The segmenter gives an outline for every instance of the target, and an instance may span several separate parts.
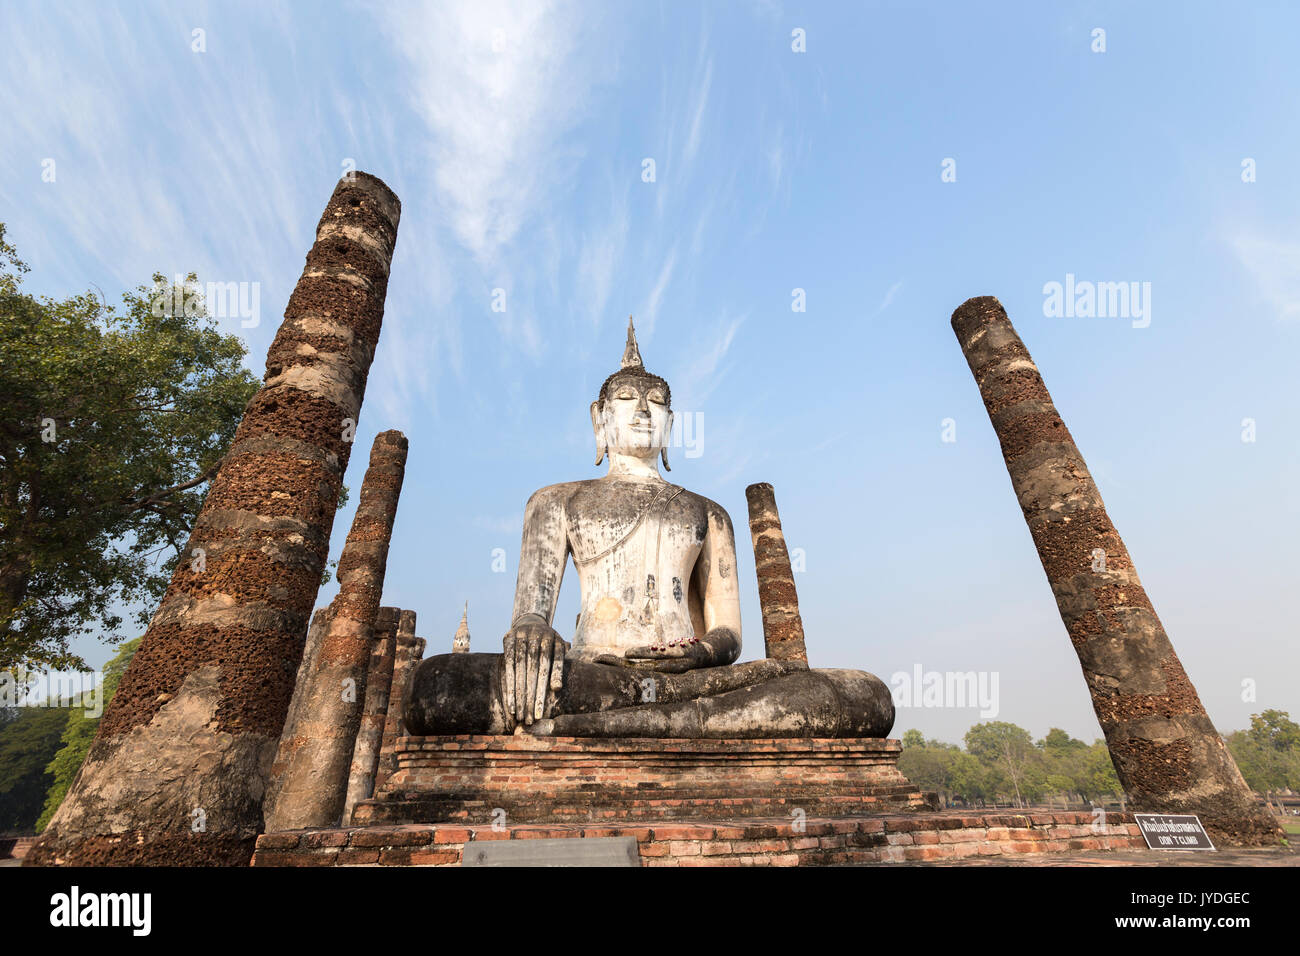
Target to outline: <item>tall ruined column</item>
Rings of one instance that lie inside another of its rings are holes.
[[[1067,630],[1080,662],[1117,773],[1135,811],[1196,813],[1222,843],[1251,845],[1277,841],[1278,827],[1257,803],[1197,696],[1141,584],[1126,548],[1108,517],[1100,495],[1029,354],[997,299],[990,296],[969,299],[952,314],[952,325],[975,378],[1000,443],[1011,480]]]
[[[338,825],[345,801],[352,755],[363,709],[375,618],[378,612],[392,530],[403,480],[409,443],[399,431],[385,431],[375,438],[355,517],[337,566],[340,590],[330,606],[327,627],[298,693],[303,701],[295,723],[286,726],[281,738],[264,807],[267,832]]]
[[[370,661],[361,721],[354,746],[342,819],[343,826],[350,823],[352,811],[356,804],[373,796],[375,777],[377,771],[393,676],[399,608],[381,607],[375,623],[375,642]]]
[[[807,662],[806,646],[792,569],[771,483],[757,483],[746,488],[751,533],[754,550],[765,641],[765,657],[775,660]]]
[[[415,667],[422,657],[426,644],[425,640],[415,636],[416,615],[414,611],[404,610],[400,613],[397,637],[397,647],[388,707],[381,745],[380,757],[373,790],[377,794],[396,769],[395,743],[398,737],[405,733],[404,718],[410,681]]]
[[[249,861],[261,823],[263,793],[279,740],[327,554],[335,511],[380,327],[400,212],[399,199],[377,178],[357,172],[337,185],[318,225],[316,239],[267,357],[264,384],[250,402],[198,516],[187,549],[100,725],[97,736],[75,782],[26,864],[244,865]]]

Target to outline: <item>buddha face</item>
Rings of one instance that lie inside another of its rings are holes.
[[[613,376],[604,389],[602,399],[592,403],[591,411],[593,426],[598,446],[603,445],[609,453],[626,455],[644,459],[653,459],[668,444],[673,418],[669,405],[669,394],[665,382],[652,375],[631,373]]]

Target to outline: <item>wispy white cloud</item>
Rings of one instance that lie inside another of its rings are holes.
[[[747,316],[731,317],[724,314],[711,330],[706,341],[695,343],[691,350],[693,357],[691,361],[679,375],[680,385],[677,392],[696,409],[703,407],[711,394],[726,374],[725,362],[739,330],[746,320]]]
[[[584,18],[569,4],[515,0],[460,2],[377,7],[375,12],[407,69],[407,88],[414,110],[427,126],[436,195],[454,235],[483,265],[491,265],[545,204],[545,192],[563,178],[563,168],[575,158],[564,147],[566,134],[583,114],[588,99],[589,73],[575,51],[587,32]]]
[[[769,147],[767,151],[768,168],[771,181],[771,185],[774,190],[779,187],[784,169],[785,154],[781,139],[781,131],[778,130],[774,141]]]
[[[707,62],[704,74],[695,95],[695,103],[688,138],[683,153],[682,171],[689,171],[699,151],[705,112],[708,104],[713,72],[713,62],[711,58]]]
[[[1300,242],[1276,240],[1255,235],[1239,235],[1231,240],[1232,247],[1240,263],[1255,283],[1259,293],[1275,312],[1278,319],[1288,322],[1300,320]]]
[[[664,260],[655,283],[647,297],[638,315],[638,320],[647,335],[653,333],[660,305],[666,290],[672,279],[677,257],[677,248],[675,243]]]
[[[903,286],[903,280],[900,279],[892,284],[883,297],[875,312],[875,315],[880,315],[892,304],[897,294]]]
[[[587,307],[590,324],[596,328],[605,317],[615,276],[621,264],[629,230],[628,189],[626,185],[621,189],[613,190],[606,216],[597,228],[583,237],[577,265],[576,288],[577,296]]]
[[[16,6],[5,10],[7,78],[0,86],[0,112],[6,117],[7,134],[0,146],[0,199],[23,212],[9,220],[41,283],[68,293],[92,283],[124,289],[147,283],[152,272],[198,272],[202,280],[259,282],[262,324],[251,332],[235,321],[223,327],[249,339],[251,366],[258,367],[300,263],[335,170],[316,166],[311,139],[296,134],[301,90],[271,87],[245,35],[256,35],[270,43],[291,42],[285,21],[271,14],[245,12],[236,23],[207,19],[206,51],[192,48],[193,17],[164,7],[130,17],[110,6],[72,9]],[[54,161],[52,183],[40,180],[44,159]],[[123,65],[147,63],[138,70]]]

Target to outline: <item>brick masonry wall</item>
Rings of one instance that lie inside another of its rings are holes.
[[[939,862],[975,856],[1008,857],[1076,851],[1134,849],[1145,845],[1131,814],[1107,814],[1104,826],[1095,826],[1091,812],[1016,813],[912,813],[844,818],[809,818],[800,823],[787,818],[727,822],[678,822],[649,825],[520,825],[501,827],[446,824],[340,828],[264,834],[258,839],[253,866],[458,865],[467,843],[488,840],[635,836],[645,866],[782,866],[906,862]]]
[[[350,822],[357,825],[460,822],[490,824],[498,807],[505,810],[511,823],[556,823],[777,816],[799,807],[806,815],[837,816],[854,813],[923,808],[926,798],[898,771],[899,741],[874,738],[742,740],[676,740],[461,735],[399,738],[395,746],[397,770],[374,800],[359,802]]]

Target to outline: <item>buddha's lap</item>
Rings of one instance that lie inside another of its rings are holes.
[[[848,731],[858,728],[864,736],[886,733],[893,721],[893,699],[885,683],[867,672],[831,669],[810,670],[804,665],[764,660],[671,674],[566,659],[562,687],[557,696],[557,713],[576,715],[643,707],[666,707],[694,701],[707,702],[711,709],[738,711],[752,710],[757,721],[774,708],[785,715],[806,713],[824,721],[832,713]],[[502,654],[441,654],[422,661],[412,678],[408,708],[408,730],[417,734],[501,732],[503,708],[500,699]]]

